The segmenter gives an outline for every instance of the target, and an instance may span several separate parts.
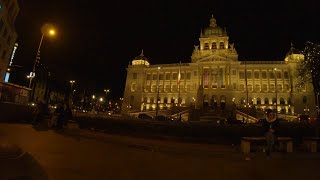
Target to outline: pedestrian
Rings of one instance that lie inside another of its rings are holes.
[[[274,147],[276,136],[277,132],[278,134],[279,128],[278,130],[279,121],[276,117],[274,112],[270,109],[269,108],[266,112],[266,118],[262,120],[262,125],[264,129],[264,133],[266,140],[266,153],[268,160],[270,157],[270,155]]]

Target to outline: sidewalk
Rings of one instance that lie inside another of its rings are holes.
[[[274,179],[318,179],[318,165],[320,161],[319,153],[295,153],[283,155],[279,153],[275,153],[270,160],[266,160],[264,153],[252,153],[252,161],[245,161],[244,157],[237,147],[191,143],[184,143],[173,141],[169,138],[165,140],[149,139],[105,134],[83,130],[66,130],[65,132],[45,131],[37,131],[29,125],[5,124],[0,124],[0,144],[15,144],[21,148],[25,154],[21,157],[13,160],[0,158],[0,179],[4,179],[13,175],[23,177],[37,177],[33,179],[52,179],[56,180],[67,179],[75,179],[79,180],[86,179],[172,179],[201,179],[213,179],[224,180],[235,179],[239,180]]]

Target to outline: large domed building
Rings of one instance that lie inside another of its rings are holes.
[[[157,109],[169,109],[175,106],[191,106],[197,109],[207,108],[220,109],[229,109],[233,107],[244,107],[248,106],[260,109],[272,109],[284,114],[295,114],[314,113],[316,106],[312,83],[307,85],[301,89],[297,89],[295,85],[297,81],[296,72],[296,67],[298,63],[304,59],[303,55],[296,49],[292,47],[282,61],[239,61],[237,52],[233,44],[229,42],[229,38],[225,29],[218,26],[215,18],[212,16],[208,27],[201,31],[199,39],[200,44],[195,46],[192,54],[190,63],[156,64],[150,64],[148,60],[143,54],[135,58],[127,69],[127,76],[122,107],[122,112],[127,113],[138,111],[153,111]]]

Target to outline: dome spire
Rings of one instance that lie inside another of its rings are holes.
[[[142,48],[140,56],[144,56],[143,51],[143,50]]]
[[[216,19],[214,17],[212,13],[212,16],[210,20],[210,27],[215,27],[218,25],[216,23]]]

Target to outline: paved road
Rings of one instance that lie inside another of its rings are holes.
[[[260,153],[254,153],[251,161],[245,161],[237,147],[200,144],[183,143],[175,141],[164,140],[146,139],[112,135],[91,132],[80,130],[68,130],[64,132],[46,131],[38,131],[34,129],[29,125],[0,124],[0,144],[14,144],[22,148],[27,153],[22,156],[15,159],[9,159],[1,158],[1,150],[0,153],[0,179],[6,179],[11,174],[15,172],[16,176],[18,171],[22,171],[20,177],[28,177],[32,176],[36,179],[52,179],[56,180],[73,179],[79,180],[86,179],[90,180],[109,179],[175,179],[193,179],[199,180],[206,179],[216,179],[220,180],[229,179],[265,180],[276,179],[320,179],[319,172],[320,155],[307,153],[295,153],[284,155],[275,153],[271,160],[266,160],[264,154]]]

